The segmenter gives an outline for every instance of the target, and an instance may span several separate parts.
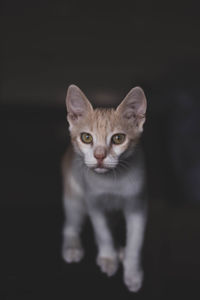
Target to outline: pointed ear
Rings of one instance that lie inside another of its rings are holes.
[[[88,113],[92,111],[93,109],[91,104],[82,91],[75,85],[70,85],[67,92],[66,100],[67,114],[67,118],[70,124],[71,123],[76,122],[85,117]]]
[[[147,105],[147,103],[145,95],[141,87],[134,87],[136,88],[131,89],[124,99],[117,108],[116,111],[120,116],[137,127],[141,133],[143,130],[143,125],[145,121],[145,116]]]

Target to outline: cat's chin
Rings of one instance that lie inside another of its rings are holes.
[[[97,173],[98,173],[102,174],[107,172],[110,170],[107,168],[96,168],[93,170]]]

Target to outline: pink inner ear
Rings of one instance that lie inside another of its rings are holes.
[[[77,120],[78,119],[78,115],[72,113],[68,113],[69,118],[72,120]]]
[[[68,114],[70,119],[72,120],[76,120],[81,117],[85,114],[87,114],[87,107],[85,103],[80,99],[71,99],[71,101],[69,101],[68,108]]]
[[[136,118],[140,116],[144,116],[146,111],[146,99],[145,95],[143,91],[140,87],[135,87],[129,92],[117,109],[124,117],[128,119],[132,118]]]
[[[83,93],[77,86],[71,85],[68,89],[66,100],[67,110],[68,113],[68,117],[71,121],[76,120],[85,116],[92,110],[92,107],[89,101]]]
[[[128,119],[135,118],[136,116],[133,111],[125,111],[124,116],[124,117]]]

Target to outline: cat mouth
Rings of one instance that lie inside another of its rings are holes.
[[[87,164],[88,167],[94,171],[98,173],[105,173],[115,168],[116,166],[116,164],[107,165],[105,164],[89,165]]]
[[[98,167],[94,168],[94,171],[98,173],[105,173],[109,171],[109,169],[104,167]]]

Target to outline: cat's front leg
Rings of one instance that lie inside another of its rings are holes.
[[[113,241],[110,230],[109,230],[106,218],[104,214],[100,211],[101,212],[92,209],[91,211],[90,209],[90,217],[93,227],[96,240],[98,248],[97,264],[100,268],[102,272],[106,273],[109,277],[115,274],[117,270],[118,266],[118,256],[113,244]]]
[[[124,271],[124,281],[126,285],[131,292],[137,292],[141,288],[143,280],[143,270],[141,264],[141,253],[143,242],[145,228],[146,220],[146,210],[138,210],[136,211],[130,210],[125,212],[126,223],[127,229],[127,240],[124,255],[123,261]]]
[[[65,193],[64,198],[64,202],[66,219],[64,224],[63,231],[63,236],[62,255],[64,260],[68,263],[78,262],[83,258],[84,252],[81,241],[80,236],[81,230],[85,215],[85,210],[83,204],[83,199],[81,199],[77,197],[69,197]]]

